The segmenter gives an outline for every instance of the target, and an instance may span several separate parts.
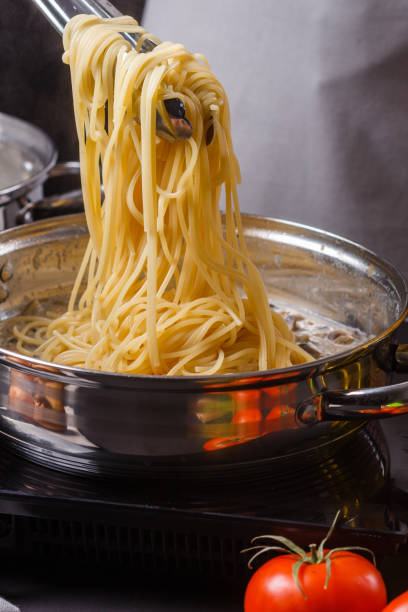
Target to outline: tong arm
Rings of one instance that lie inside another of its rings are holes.
[[[122,16],[120,12],[107,0],[32,0],[57,31],[62,34],[66,25],[71,18],[78,14],[93,14],[100,18],[109,18]],[[162,139],[170,141],[189,139],[192,134],[192,128],[190,123],[185,117],[185,110],[183,102],[177,98],[163,100],[167,113],[167,117],[162,117],[157,111],[156,118],[156,127],[157,133]],[[143,42],[138,50],[140,52],[151,52],[159,43],[147,38]],[[140,35],[123,32],[122,36],[135,48]]]

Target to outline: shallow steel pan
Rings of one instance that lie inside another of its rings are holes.
[[[319,230],[279,220],[243,215],[244,230],[251,255],[264,277],[271,303],[283,309],[288,304],[302,312],[311,312],[336,322],[357,327],[370,338],[356,347],[304,365],[277,370],[205,377],[128,376],[64,367],[25,357],[0,345],[0,429],[4,439],[30,458],[55,468],[88,473],[121,473],[130,470],[148,471],[222,465],[298,453],[313,446],[329,444],[362,426],[365,420],[408,412],[408,383],[388,385],[392,371],[406,369],[408,351],[394,342],[395,334],[407,313],[407,284],[393,267],[362,247],[344,239]],[[82,215],[73,215],[26,225],[0,233],[0,317],[6,327],[9,318],[21,313],[33,299],[68,295],[87,241],[87,229]]]

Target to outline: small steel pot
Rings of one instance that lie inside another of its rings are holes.
[[[4,345],[9,318],[24,311],[35,298],[66,297],[69,293],[88,238],[83,215],[75,215],[14,228],[0,234],[0,317],[3,322],[3,346],[0,350],[0,431],[17,450],[49,466],[71,471],[101,474],[162,469],[193,469],[300,453],[311,447],[329,444],[362,426],[367,419],[386,417],[408,412],[408,383],[388,385],[392,371],[407,370],[408,349],[395,343],[395,333],[406,315],[408,294],[406,282],[393,267],[362,247],[326,232],[288,222],[243,215],[245,237],[252,257],[262,273],[271,301],[282,308],[289,304],[302,312],[312,312],[338,323],[355,325],[370,338],[358,346],[310,363],[279,370],[207,377],[129,376],[64,367],[19,355]],[[248,406],[258,409],[258,418],[245,417]]]
[[[33,125],[15,117],[0,113],[0,229],[5,229],[41,218],[81,211],[82,203],[79,199],[80,192],[71,192],[62,196],[43,198],[43,188],[47,179],[75,174],[79,176],[79,162],[63,162],[56,165],[57,151],[53,142],[42,130]]]

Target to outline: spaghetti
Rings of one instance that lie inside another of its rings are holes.
[[[90,369],[133,374],[208,375],[284,367],[311,359],[296,343],[282,316],[271,310],[261,276],[249,257],[243,235],[236,187],[241,177],[231,143],[229,109],[225,93],[202,56],[190,54],[182,45],[163,42],[149,53],[137,53],[120,33],[140,33],[139,47],[147,33],[130,16],[106,20],[81,14],[70,21],[65,30],[63,62],[70,64],[75,117],[79,141],[82,189],[90,239],[70,297],[67,312],[55,319],[28,317],[16,331],[19,351],[53,362]],[[165,113],[164,99],[178,97],[184,102],[194,135],[186,141],[170,143],[156,138],[156,112]],[[225,222],[218,207],[222,195],[225,202]],[[210,124],[214,133],[209,145],[205,139]]]

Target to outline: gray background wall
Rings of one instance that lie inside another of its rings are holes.
[[[408,0],[198,0],[172,0],[170,11],[168,0],[147,0],[144,16],[145,25],[163,39],[181,41],[192,51],[201,51],[207,56],[214,71],[226,88],[231,106],[233,140],[241,165],[243,181],[240,191],[241,209],[321,227],[359,242],[390,260],[408,274]]]

